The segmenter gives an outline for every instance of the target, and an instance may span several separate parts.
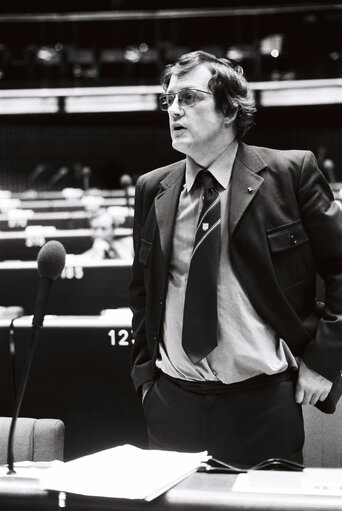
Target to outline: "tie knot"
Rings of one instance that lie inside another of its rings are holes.
[[[199,180],[203,185],[205,191],[211,189],[215,188],[216,180],[210,171],[202,170],[201,170],[198,175]]]

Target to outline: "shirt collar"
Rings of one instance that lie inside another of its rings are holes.
[[[209,170],[221,186],[225,189],[227,188],[230,180],[233,165],[238,147],[238,141],[235,139],[218,157],[206,170]],[[186,156],[186,161],[185,184],[188,192],[191,190],[198,174],[203,168],[194,161],[190,156]]]

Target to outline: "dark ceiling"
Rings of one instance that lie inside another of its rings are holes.
[[[168,9],[205,8],[233,8],[254,7],[259,8],[263,6],[267,7],[271,6],[280,8],[293,6],[298,8],[299,5],[308,6],[320,6],[327,8],[330,6],[341,6],[341,1],[332,1],[328,0],[324,1],[312,0],[309,1],[303,0],[292,1],[288,0],[265,0],[261,1],[253,0],[231,0],[227,1],[219,0],[174,0],[170,1],[156,0],[149,0],[142,2],[138,0],[95,0],[84,0],[80,1],[74,0],[60,0],[57,2],[50,2],[38,0],[29,3],[25,0],[12,0],[8,2],[2,2],[0,9],[0,13],[41,13],[92,12],[119,10],[159,10]]]

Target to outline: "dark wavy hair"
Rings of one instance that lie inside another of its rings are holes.
[[[238,137],[242,139],[245,134],[254,124],[253,116],[256,110],[254,99],[244,75],[243,70],[241,66],[225,58],[218,58],[213,55],[203,51],[195,51],[182,55],[175,64],[170,64],[165,67],[160,78],[160,82],[164,89],[166,90],[173,75],[180,76],[185,74],[200,64],[206,64],[212,75],[208,83],[209,90],[213,93],[217,110],[221,112],[226,116],[233,115],[237,112],[235,122]]]

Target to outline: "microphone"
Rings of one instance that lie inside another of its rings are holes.
[[[42,164],[38,164],[29,176],[28,182],[30,186],[31,185],[40,177],[40,175],[44,173],[46,169],[46,166]]]
[[[61,180],[63,177],[69,173],[69,169],[66,167],[61,167],[49,180],[46,187],[51,188],[58,183],[57,182]]]
[[[35,327],[42,327],[46,308],[53,281],[57,279],[61,274],[65,265],[66,252],[64,246],[58,241],[53,240],[46,243],[40,250],[38,254],[37,261],[38,271],[41,278],[37,296],[35,304],[32,325]]]
[[[125,191],[126,203],[128,209],[130,209],[130,200],[128,188],[132,185],[132,179],[130,175],[128,174],[123,174],[120,179],[120,184],[121,188]]]
[[[53,281],[57,279],[62,273],[65,263],[66,252],[64,246],[58,241],[53,240],[46,243],[40,250],[38,254],[37,261],[38,270],[41,278],[34,309],[30,343],[27,353],[24,367],[17,396],[16,397],[9,434],[8,443],[7,460],[8,470],[7,474],[11,475],[16,473],[14,469],[13,440],[16,422],[18,416],[25,391],[32,363],[34,350],[37,338],[43,325],[44,316]]]
[[[89,190],[89,182],[91,174],[92,171],[91,171],[90,167],[86,166],[84,167],[83,167],[81,172],[82,178],[82,183],[84,192],[85,191]]]

